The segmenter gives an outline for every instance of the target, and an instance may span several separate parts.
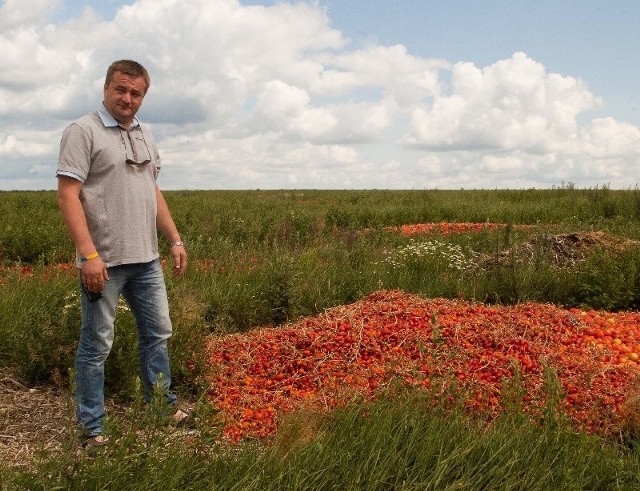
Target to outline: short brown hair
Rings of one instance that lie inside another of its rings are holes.
[[[112,63],[108,68],[105,80],[105,89],[109,84],[115,72],[120,72],[132,77],[143,77],[145,81],[145,93],[147,92],[150,86],[150,77],[146,69],[138,62],[131,60],[119,60]]]

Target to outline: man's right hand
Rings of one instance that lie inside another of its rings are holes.
[[[86,289],[92,292],[103,292],[105,281],[109,280],[107,269],[104,263],[100,257],[96,257],[96,258],[88,260],[82,263],[81,268],[81,276],[82,282]]]
[[[83,183],[75,178],[64,176],[58,176],[58,203],[63,219],[77,250],[86,254],[91,254],[96,251],[89,231],[83,207],[79,197]],[[81,281],[87,290],[93,292],[102,292],[104,288],[104,282],[108,280],[108,274],[104,263],[99,256],[81,263]]]

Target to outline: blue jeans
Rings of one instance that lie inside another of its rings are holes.
[[[167,342],[172,332],[166,288],[160,261],[157,259],[148,263],[115,266],[108,269],[109,279],[105,284],[102,298],[91,303],[85,293],[81,292],[82,322],[80,338],[75,361],[75,391],[79,424],[86,435],[93,436],[102,433],[102,423],[105,416],[104,397],[104,364],[113,344],[115,315],[120,293],[124,296],[136,320],[140,371],[143,384],[145,400],[151,401],[156,383],[161,383],[161,389],[167,394],[166,399],[168,406],[175,406],[176,396],[169,391],[171,380]]]

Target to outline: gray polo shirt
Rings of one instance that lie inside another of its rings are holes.
[[[77,179],[83,183],[80,194],[90,233],[96,248],[107,267],[125,264],[149,262],[159,257],[156,223],[157,207],[155,185],[160,169],[160,159],[155,142],[149,131],[136,120],[129,130],[120,127],[115,119],[103,107],[76,121],[66,128],[62,136],[56,176],[64,175]],[[145,164],[135,165],[125,162],[128,158],[138,162],[151,161]],[[78,256],[75,261],[80,265]]]

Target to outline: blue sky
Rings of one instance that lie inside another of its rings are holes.
[[[637,186],[640,160],[640,24],[640,1],[540,1],[322,0],[307,2],[212,0],[146,0],[130,1],[6,0],[0,4],[0,46],[6,55],[0,62],[0,189],[53,189],[59,135],[68,123],[101,103],[101,83],[108,62],[123,57],[139,59],[152,72],[152,87],[139,114],[156,136],[163,161],[160,187],[175,189],[392,188],[396,189],[545,188],[571,183],[581,187],[627,188]]]
[[[320,3],[327,8],[333,26],[358,43],[375,42],[385,45],[402,44],[413,54],[429,58],[444,58],[450,61],[471,61],[480,66],[490,65],[498,60],[510,57],[514,52],[521,51],[544,64],[547,70],[583,79],[592,91],[606,99],[607,110],[601,114],[614,114],[627,122],[640,125],[640,61],[637,53],[640,45],[640,3],[633,0],[612,1],[602,0],[455,0],[451,1],[415,0],[331,0]],[[250,1],[242,3],[269,6],[277,2],[271,1]]]

